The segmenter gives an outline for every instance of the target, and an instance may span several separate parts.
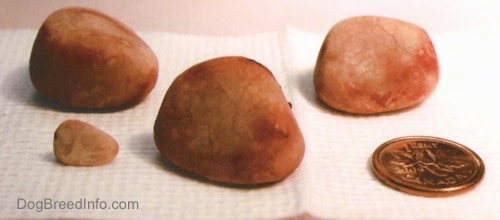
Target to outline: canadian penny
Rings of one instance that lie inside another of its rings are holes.
[[[480,157],[474,152],[465,146],[455,142],[441,138],[425,136],[409,136],[398,138],[385,142],[374,151],[371,162],[372,170],[377,178],[387,185],[403,192],[420,196],[433,197],[441,197],[455,195],[471,189],[477,185],[483,177],[485,170],[484,164]]]

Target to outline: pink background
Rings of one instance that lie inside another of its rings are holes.
[[[95,8],[115,17],[138,31],[165,31],[183,33],[210,35],[228,35],[256,33],[280,30],[287,26],[292,26],[308,31],[325,32],[336,22],[348,16],[370,14],[389,16],[404,19],[423,26],[431,33],[448,31],[465,28],[497,20],[497,4],[492,1],[433,1],[429,0],[417,1],[364,1],[318,0],[309,1],[301,0],[276,0],[272,1],[256,0],[241,0],[237,1],[227,0],[194,1],[178,0],[165,1],[161,0],[148,0],[140,1],[130,0],[112,1],[92,0],[88,1],[74,0],[21,0],[17,1],[7,0],[0,0],[0,28],[37,28],[51,12],[61,7],[78,5]]]

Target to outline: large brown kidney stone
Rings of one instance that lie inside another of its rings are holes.
[[[92,9],[77,7],[70,7],[58,10],[49,15],[40,28],[35,40],[31,53],[29,70],[32,83],[38,92],[50,100],[65,107],[91,109],[114,109],[132,106],[139,103],[148,95],[155,85],[158,77],[158,63],[155,55],[149,46],[131,29],[119,21],[101,12]]]
[[[169,161],[183,169],[216,182],[236,184],[259,184],[279,181],[290,175],[298,166],[303,158],[305,143],[297,122],[279,84],[269,70],[255,61],[244,57],[231,56],[212,59],[195,65],[180,74],[173,82],[167,91],[155,122],[154,135],[157,148]]]

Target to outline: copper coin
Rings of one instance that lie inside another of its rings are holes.
[[[408,136],[394,139],[384,143],[373,152],[372,159],[372,169],[375,175],[385,184],[400,191],[420,196],[435,197],[440,197],[454,195],[464,192],[471,189],[479,183],[483,176],[485,171],[484,163],[478,155],[468,148],[458,143],[441,138],[424,136]]]

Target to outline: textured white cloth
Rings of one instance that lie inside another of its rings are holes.
[[[222,37],[192,36],[159,32],[145,32],[139,33],[157,55],[160,65],[160,75],[157,85],[145,101],[133,108],[113,113],[81,113],[65,112],[41,102],[29,79],[28,62],[36,30],[0,30],[0,141],[0,218],[118,218],[149,219],[161,217],[171,219],[267,219],[286,218],[306,212],[315,217],[332,219],[472,219],[491,219],[500,217],[500,190],[498,184],[500,180],[500,139],[497,97],[500,91],[496,76],[498,59],[493,53],[500,50],[499,35],[488,28],[432,35],[441,67],[441,78],[437,89],[427,101],[416,107],[402,112],[373,116],[355,116],[331,110],[316,98],[312,83],[312,71],[324,34],[305,32],[291,28],[285,31],[246,36]],[[260,62],[272,71],[290,102],[306,141],[306,155],[300,166],[288,179],[270,186],[252,189],[229,188],[194,179],[167,166],[153,142],[153,124],[165,92],[174,78],[188,67],[207,59],[226,55],[242,55]],[[371,153],[382,143],[390,139],[406,135],[428,135],[451,139],[469,147],[482,157],[486,165],[486,176],[477,188],[465,194],[447,198],[425,198],[401,193],[383,185],[372,174],[369,167]],[[120,153],[111,164],[98,167],[80,167],[64,166],[58,163],[52,153],[53,132],[62,121],[69,118],[82,120],[94,125],[114,136],[120,145]],[[106,209],[48,208],[38,212],[36,207],[28,208],[24,201],[48,201],[77,202],[81,200],[106,202]],[[119,210],[108,209],[113,201],[137,201],[139,209]]]

